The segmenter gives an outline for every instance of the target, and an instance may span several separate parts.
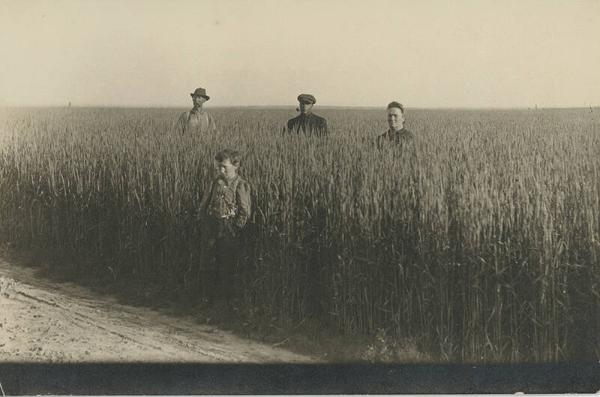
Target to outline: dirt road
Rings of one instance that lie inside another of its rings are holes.
[[[300,355],[268,345],[246,340],[211,326],[201,324],[191,317],[170,316],[151,309],[129,306],[118,303],[113,299],[102,296],[70,283],[53,283],[36,277],[32,269],[14,265],[0,259],[0,362],[124,362],[198,362],[257,363],[280,362],[302,363],[315,362],[312,358]]]

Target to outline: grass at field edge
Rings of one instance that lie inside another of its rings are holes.
[[[54,282],[72,282],[102,296],[112,296],[121,304],[153,309],[170,316],[192,316],[201,324],[214,326],[233,333],[238,336],[312,357],[323,363],[376,363],[380,362],[413,363],[434,363],[431,355],[420,352],[412,341],[397,341],[388,337],[383,330],[372,337],[360,335],[347,336],[336,330],[334,325],[322,323],[316,319],[306,319],[298,323],[282,324],[275,319],[267,316],[248,316],[240,303],[233,303],[234,309],[227,310],[220,304],[209,305],[184,295],[166,294],[158,285],[149,285],[144,288],[134,287],[126,280],[115,281],[86,274],[77,274],[69,263],[62,263],[60,267],[50,266],[48,261],[41,260],[33,253],[27,253],[5,244],[0,247],[0,255],[12,264],[35,269],[35,277]]]

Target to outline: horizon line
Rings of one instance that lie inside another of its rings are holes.
[[[405,109],[418,110],[525,110],[558,109],[587,109],[600,108],[600,105],[562,106],[544,106],[534,105],[532,106],[434,106],[430,107],[416,106],[415,107],[405,106]],[[96,105],[90,104],[72,105],[51,105],[0,105],[0,108],[98,108],[112,108],[135,109],[182,109],[191,108],[191,106],[155,105]],[[273,108],[283,109],[290,108],[296,108],[298,105],[218,105],[216,106],[207,106],[206,109],[217,109],[240,108],[256,109]],[[315,108],[332,109],[385,109],[387,106],[359,105],[316,105]]]

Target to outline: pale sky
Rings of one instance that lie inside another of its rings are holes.
[[[600,0],[513,0],[497,1],[475,0],[220,0],[216,1],[118,0],[0,0],[0,105],[67,105],[138,106],[191,106],[189,94],[198,86],[206,88],[211,99],[206,106],[294,105],[299,92],[315,94],[318,106],[383,106],[395,99],[410,107],[562,107],[600,105]]]

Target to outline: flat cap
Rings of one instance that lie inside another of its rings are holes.
[[[316,99],[313,95],[309,94],[300,94],[297,99],[300,102],[315,104],[316,103]]]

